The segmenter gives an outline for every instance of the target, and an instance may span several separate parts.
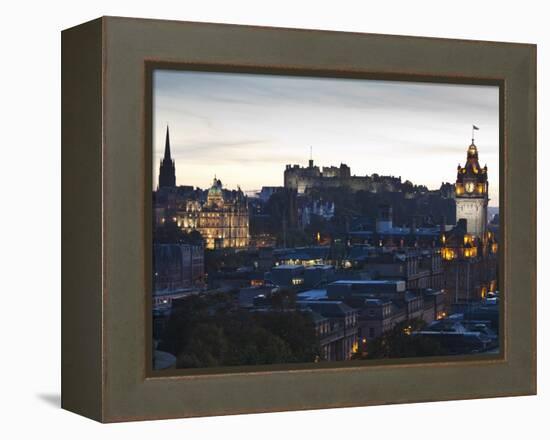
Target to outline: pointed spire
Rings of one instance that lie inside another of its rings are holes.
[[[159,188],[169,187],[171,188],[176,186],[175,169],[175,163],[171,156],[170,146],[169,131],[168,125],[167,124],[166,133],[165,150],[163,159],[161,160],[159,172]]]
[[[166,133],[165,147],[164,156],[164,160],[171,160],[170,144],[169,133],[169,127],[167,124]]]

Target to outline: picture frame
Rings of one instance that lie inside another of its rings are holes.
[[[62,407],[100,422],[108,422],[264,412],[536,394],[536,45],[217,24],[110,17],[103,17],[62,32]],[[171,69],[375,79],[460,84],[488,84],[500,86],[500,167],[501,243],[499,280],[504,289],[501,354],[489,357],[373,361],[345,364],[267,366],[254,368],[235,367],[184,374],[156,374],[150,369],[151,348],[150,290],[151,246],[151,71],[159,67]]]

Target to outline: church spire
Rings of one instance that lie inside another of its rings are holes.
[[[164,156],[161,162],[159,172],[159,181],[158,188],[172,188],[176,186],[175,171],[175,163],[171,156],[170,146],[169,129],[167,125],[166,132],[165,147]]]
[[[166,130],[165,147],[164,156],[164,160],[171,160],[170,142],[169,133],[169,127],[167,124]]]

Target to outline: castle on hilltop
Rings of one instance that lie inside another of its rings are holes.
[[[284,173],[284,184],[285,188],[294,189],[300,194],[304,194],[308,189],[316,189],[339,188],[346,187],[352,191],[385,192],[394,192],[399,190],[402,186],[401,177],[387,176],[379,176],[377,173],[370,176],[359,176],[351,175],[351,171],[348,165],[341,163],[339,167],[333,166],[320,168],[314,164],[313,159],[310,159],[307,167],[302,167],[296,164],[294,165],[287,164]]]

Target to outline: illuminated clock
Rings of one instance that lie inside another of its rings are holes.
[[[475,186],[474,182],[466,182],[465,185],[465,189],[467,193],[472,193],[474,191],[475,187]]]

